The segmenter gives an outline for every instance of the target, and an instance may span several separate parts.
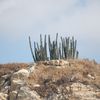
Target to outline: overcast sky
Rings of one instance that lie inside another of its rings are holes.
[[[100,0],[0,0],[0,63],[17,62],[31,62],[32,60],[28,42],[28,36],[30,35],[32,39],[32,43],[34,41],[38,41],[39,39],[39,34],[51,34],[51,35],[53,39],[57,32],[58,33],[64,37],[65,36],[73,36],[77,39],[78,43],[78,49],[80,54],[80,58],[85,58],[94,59],[98,62],[100,63]]]

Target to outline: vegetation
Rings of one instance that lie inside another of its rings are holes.
[[[34,42],[34,52],[32,48],[30,36],[29,37],[29,43],[31,52],[33,59],[35,62],[38,61],[54,60],[57,59],[77,59],[79,54],[79,53],[76,48],[77,46],[77,40],[74,39],[74,37],[70,38],[71,37],[61,37],[61,42],[58,42],[58,32],[56,35],[56,39],[53,41],[52,42],[49,34],[48,37],[48,45],[49,51],[47,56],[47,50],[48,52],[47,47],[47,39],[45,34],[44,40],[43,42],[42,35],[40,35],[40,44],[36,42]]]

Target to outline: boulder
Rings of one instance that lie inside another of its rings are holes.
[[[11,78],[11,91],[14,91],[20,87],[26,84],[28,76],[29,76],[29,74],[28,70],[24,69],[23,69],[19,70],[19,71],[14,73]]]

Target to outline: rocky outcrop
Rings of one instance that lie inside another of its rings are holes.
[[[10,96],[10,100],[41,100],[39,95],[33,90],[34,91],[30,90],[30,88],[26,86],[23,86],[19,88],[19,91],[18,89],[14,91],[11,92],[9,96]]]
[[[11,85],[10,92],[9,96],[10,100],[17,100],[15,99],[20,100],[33,100],[31,99],[36,97],[34,97],[35,95],[34,91],[32,94],[32,90],[31,92],[27,86],[27,79],[29,75],[29,71],[26,69],[22,69],[17,72],[15,72],[11,78]]]
[[[96,69],[100,70],[99,69],[98,65],[94,67],[96,68],[92,67],[91,68],[94,68],[92,72],[89,66],[89,70],[88,71],[85,67],[86,65],[88,69],[87,63],[81,62],[76,61],[76,62],[60,60],[61,61],[56,60],[58,61],[44,62],[39,62],[36,64],[32,64],[26,68],[25,69],[21,69],[16,72],[14,72],[10,74],[3,75],[0,79],[0,100],[100,100],[100,85],[98,81],[96,81],[100,78],[98,70],[97,72],[93,72],[97,70]],[[81,63],[81,64],[79,67],[78,64]],[[94,65],[90,65],[93,66],[94,66]]]

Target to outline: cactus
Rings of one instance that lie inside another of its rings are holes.
[[[35,62],[38,61],[52,60],[59,59],[77,59],[79,54],[79,53],[76,49],[77,44],[77,40],[74,39],[74,37],[70,38],[71,37],[64,37],[66,38],[61,37],[61,42],[58,43],[58,32],[56,35],[56,39],[53,41],[52,42],[49,34],[48,37],[48,42],[49,54],[48,52],[49,56],[48,58],[47,51],[47,45],[46,34],[44,37],[44,41],[42,40],[42,36],[40,33],[40,46],[38,43],[34,42],[34,53],[32,48],[30,36],[29,37],[29,43],[31,52],[33,59]]]
[[[58,41],[58,32],[56,35],[56,40],[54,42],[53,40],[51,44],[50,34],[48,37],[48,44],[49,48],[50,60],[57,59],[59,59],[59,54]]]
[[[78,59],[79,52],[77,50],[76,53],[76,59]]]
[[[46,36],[45,34],[44,45],[43,47],[42,36],[41,34],[40,36],[40,47],[38,43],[34,42],[34,52],[33,54],[33,49],[32,48],[30,36],[29,37],[29,43],[32,56],[34,61],[37,62],[35,61],[39,61],[44,60],[42,61],[47,60],[47,47],[46,40]]]
[[[62,38],[61,36],[62,49],[62,53],[61,58],[66,59],[73,59],[79,57],[75,55],[78,55],[78,52],[76,50],[77,41],[73,39],[75,38],[73,36],[71,40],[70,37],[66,38],[68,37]]]
[[[56,35],[56,46],[55,51],[56,49],[55,53],[56,51],[56,59],[59,59],[59,52],[58,41],[58,32]]]
[[[50,35],[48,35],[48,45],[49,49],[50,61],[52,59],[51,50],[51,45],[52,47],[51,42]]]
[[[44,55],[46,60],[48,60],[47,53],[47,45],[46,40],[46,36],[45,34],[44,43]]]
[[[66,53],[65,58],[68,59],[69,49],[69,38],[70,40],[69,36],[68,39],[66,36],[65,40],[66,38]]]
[[[64,42],[62,37],[61,38],[62,49],[62,51],[61,54],[62,52],[61,57],[63,60],[64,56]]]
[[[34,41],[34,50],[36,61],[40,61],[37,59],[39,58],[37,54],[38,54],[38,51],[36,47],[36,43]]]
[[[61,43],[59,43],[59,59],[62,59],[61,48]]]
[[[29,43],[32,56],[33,60],[36,61],[36,59],[34,55],[31,43],[31,39],[29,35]]]

